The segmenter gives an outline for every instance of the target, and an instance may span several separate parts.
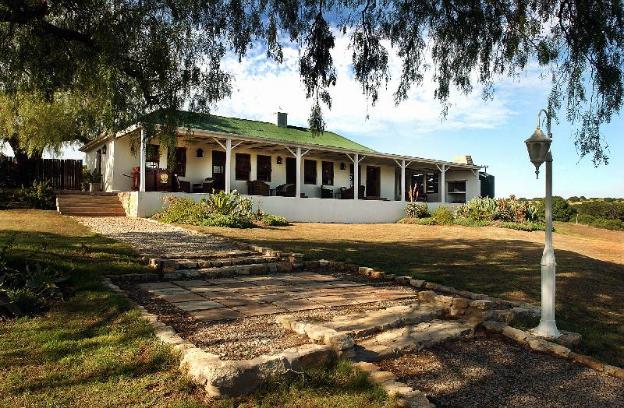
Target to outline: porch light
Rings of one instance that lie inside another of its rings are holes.
[[[341,162],[340,165],[340,170],[345,170],[346,166],[344,162]]]
[[[277,156],[276,161],[276,163],[279,164],[277,165],[282,164],[282,158],[281,156]]]
[[[107,153],[107,145],[103,145],[101,149],[101,151],[102,155],[106,155]]]
[[[204,157],[204,153],[203,149],[199,148],[198,148],[196,152],[196,157],[200,158]]]
[[[539,168],[546,160],[552,140],[543,133],[539,126],[539,114],[538,117],[538,125],[534,132],[525,142],[529,155],[530,160],[534,165],[536,169],[535,173],[537,179],[539,176]]]

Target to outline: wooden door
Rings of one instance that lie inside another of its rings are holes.
[[[296,159],[294,158],[286,158],[286,183],[289,184],[296,184]]]
[[[367,166],[366,175],[366,197],[373,197],[380,198],[380,167],[374,166]]]
[[[219,151],[212,151],[212,177],[214,180],[214,189],[217,191],[221,191],[225,189],[225,172],[226,156],[225,152]]]

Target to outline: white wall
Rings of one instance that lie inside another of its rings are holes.
[[[473,198],[481,195],[481,188],[479,179],[478,172],[476,176],[471,170],[449,170],[446,174],[446,181],[447,185],[445,191],[447,192],[446,197],[446,201],[447,203],[451,201],[451,195],[448,194],[448,182],[453,181],[466,181],[466,202]]]
[[[394,201],[362,200],[349,200],[309,198],[249,196],[253,201],[255,210],[260,209],[266,213],[283,216],[291,222],[347,223],[392,223],[403,217],[406,203]],[[132,203],[124,206],[129,216],[138,217],[151,217],[163,207],[163,198],[167,196],[173,196],[189,198],[197,202],[208,194],[200,194],[157,192],[131,192],[125,193],[124,202]],[[431,211],[442,204],[436,203],[427,203]],[[446,206],[453,207],[453,205],[447,204]]]

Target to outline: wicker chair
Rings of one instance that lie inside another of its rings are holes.
[[[284,184],[276,187],[276,195],[278,196],[291,197],[295,197],[296,193],[296,186],[293,184]]]
[[[352,199],[354,198],[353,191],[353,187],[345,188],[347,187],[344,187],[340,188],[340,198],[343,199]],[[363,199],[365,195],[365,186],[360,185],[359,188],[358,197],[359,199]]]

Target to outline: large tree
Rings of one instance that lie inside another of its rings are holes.
[[[324,130],[321,105],[331,106],[331,88],[337,81],[330,51],[338,28],[351,37],[355,77],[372,104],[388,80],[388,42],[402,60],[402,72],[394,94],[397,104],[409,96],[409,89],[422,83],[426,69],[431,71],[436,86],[435,97],[440,100],[444,111],[452,91],[467,93],[479,84],[488,98],[497,78],[518,74],[535,62],[552,77],[552,88],[547,103],[554,112],[563,111],[566,119],[574,124],[576,143],[581,155],[591,155],[595,163],[607,162],[606,145],[599,131],[622,107],[623,78],[624,22],[622,1],[474,0],[329,0],[321,1],[267,0],[86,0],[28,1],[0,0],[0,92],[35,92],[51,99],[60,92],[74,90],[108,100],[113,114],[109,127],[118,128],[148,110],[186,108],[203,111],[229,94],[231,79],[220,63],[228,50],[243,58],[251,46],[262,45],[267,51],[267,56],[281,62],[281,46],[286,41],[301,44],[300,72],[308,97],[314,100],[309,126],[316,132]]]

